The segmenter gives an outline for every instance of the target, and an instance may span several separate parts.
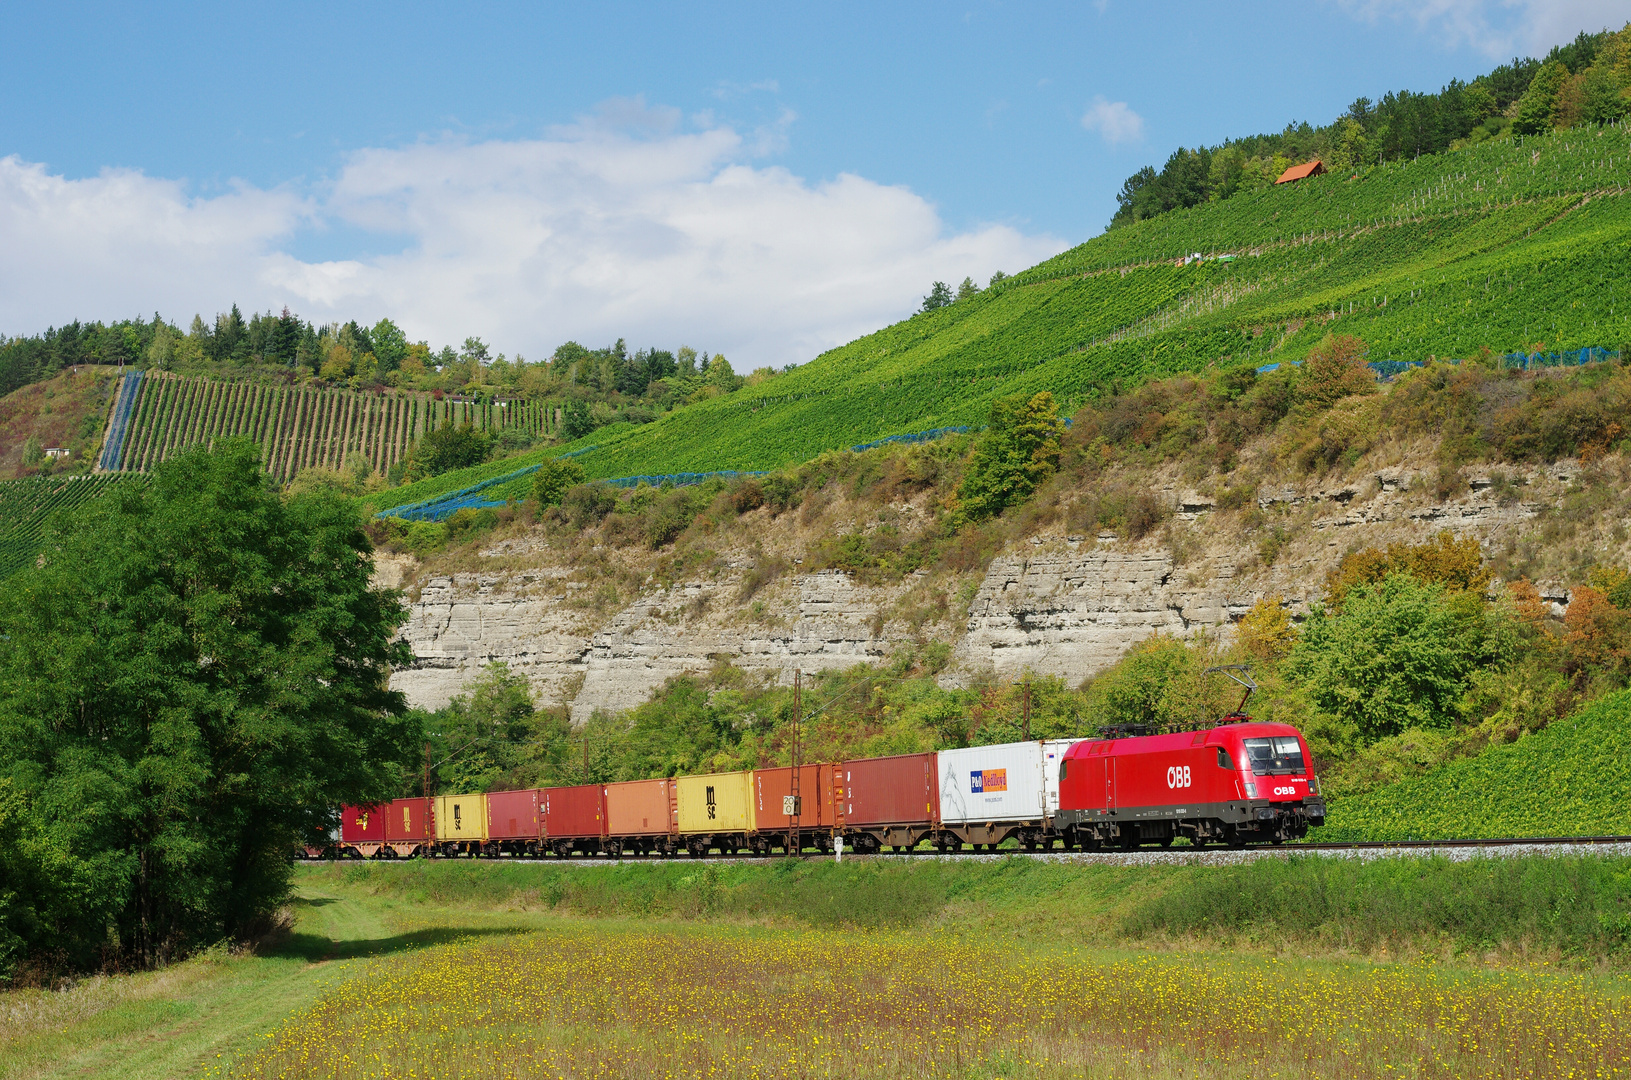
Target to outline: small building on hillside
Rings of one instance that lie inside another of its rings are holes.
[[[1309,177],[1324,174],[1327,170],[1320,159],[1315,159],[1307,163],[1291,166],[1276,180],[1276,184],[1282,184],[1295,181]]]

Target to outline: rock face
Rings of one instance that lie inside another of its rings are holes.
[[[866,586],[837,570],[787,575],[746,602],[739,598],[743,572],[740,563],[666,587],[651,587],[622,609],[602,615],[575,600],[584,585],[570,580],[572,568],[544,565],[548,553],[529,548],[539,566],[501,574],[461,573],[422,580],[404,633],[418,660],[392,679],[416,706],[444,706],[485,664],[502,660],[529,679],[543,703],[569,705],[575,720],[640,704],[666,679],[726,660],[745,670],[789,682],[795,666],[810,671],[884,660],[902,646],[929,639],[955,642],[943,682],[962,686],[981,676],[1012,677],[1027,669],[1076,682],[1110,666],[1132,645],[1156,632],[1222,631],[1264,596],[1278,596],[1294,611],[1305,610],[1344,550],[1405,540],[1418,542],[1445,528],[1476,536],[1487,546],[1501,542],[1556,499],[1573,473],[1568,465],[1516,478],[1527,498],[1498,500],[1490,479],[1474,477],[1458,498],[1424,499],[1422,475],[1388,469],[1354,487],[1264,486],[1257,510],[1282,538],[1266,566],[1260,542],[1224,531],[1210,496],[1172,495],[1172,528],[1139,544],[1103,537],[1040,535],[993,559],[968,604],[967,617],[911,625],[898,614],[916,579],[886,586]],[[1542,593],[1561,611],[1567,592],[1542,582]]]
[[[1256,598],[1232,595],[1225,580],[1195,587],[1174,583],[1177,570],[1169,553],[1152,550],[1117,550],[1113,547],[1067,540],[1046,551],[994,558],[971,606],[964,636],[957,644],[947,682],[962,683],[978,673],[989,672],[1003,678],[1028,670],[1075,682],[1113,664],[1130,645],[1158,631],[1177,634],[1194,626],[1219,627],[1245,611]]]

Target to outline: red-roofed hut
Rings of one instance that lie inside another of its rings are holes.
[[[1291,166],[1276,180],[1276,185],[1295,181],[1309,177],[1324,174],[1327,170],[1322,161],[1317,158],[1307,163]]]

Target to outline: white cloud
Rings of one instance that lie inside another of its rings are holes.
[[[1138,141],[1142,136],[1144,122],[1142,117],[1131,109],[1126,102],[1111,102],[1100,96],[1096,96],[1081,118],[1081,124],[1086,130],[1098,132],[1107,144],[1114,146],[1126,142]]]
[[[0,329],[29,333],[71,318],[109,318],[158,310],[182,322],[238,302],[248,311],[289,307],[314,320],[393,317],[413,336],[440,345],[478,334],[500,350],[541,358],[568,337],[595,346],[623,336],[633,346],[686,344],[725,352],[739,369],[796,362],[908,314],[931,282],[1021,269],[1066,247],[1062,240],[992,224],[950,233],[932,206],[915,193],[848,174],[814,184],[779,168],[745,164],[772,136],[717,127],[681,133],[674,115],[636,100],[610,103],[596,118],[535,141],[448,142],[358,151],[327,189],[306,193],[245,187],[213,198],[191,195],[183,183],[124,171],[73,181],[16,158],[0,159]],[[300,229],[335,227],[399,242],[391,255],[305,262],[290,252]]]
[[[1624,0],[1336,0],[1337,6],[1371,25],[1384,21],[1414,23],[1419,32],[1436,36],[1446,48],[1469,47],[1499,61],[1519,54],[1542,57],[1554,46],[1570,41],[1582,30],[1620,29],[1631,17],[1631,10]]]

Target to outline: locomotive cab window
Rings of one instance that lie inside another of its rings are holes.
[[[1300,743],[1296,737],[1275,736],[1244,739],[1243,746],[1250,766],[1254,775],[1298,775],[1306,771]]]

